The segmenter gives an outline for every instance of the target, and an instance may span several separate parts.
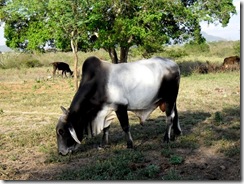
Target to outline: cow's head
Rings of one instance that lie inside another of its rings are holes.
[[[58,153],[62,155],[66,155],[78,149],[85,134],[86,136],[86,133],[88,137],[92,137],[96,135],[100,132],[95,133],[95,135],[94,135],[92,125],[90,124],[96,125],[96,122],[97,123],[105,127],[109,126],[116,116],[115,115],[114,111],[106,111],[105,116],[97,116],[100,121],[98,123],[97,119],[95,120],[91,119],[87,119],[87,116],[82,116],[82,113],[80,117],[75,116],[78,118],[79,126],[80,127],[74,127],[71,122],[70,122],[68,117],[70,114],[69,110],[67,110],[63,107],[61,105],[61,108],[63,112],[63,114],[59,119],[58,123],[56,127],[57,142],[58,148]],[[88,117],[92,117],[92,114],[86,113],[91,116]]]
[[[58,123],[56,127],[57,142],[58,148],[58,152],[62,155],[66,155],[71,152],[77,150],[79,146],[81,143],[78,139],[75,131],[73,127],[67,122],[67,118],[69,111],[65,109],[65,108],[61,106],[61,108],[63,112],[63,114],[59,119]]]

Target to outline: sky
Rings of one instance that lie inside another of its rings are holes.
[[[237,13],[237,15],[234,15],[230,18],[228,26],[223,28],[220,24],[216,26],[213,24],[207,25],[207,23],[205,22],[200,23],[202,31],[208,33],[206,34],[211,35],[223,38],[227,40],[240,40],[240,4],[240,0],[233,0],[233,4],[235,5]]]
[[[217,36],[223,38],[227,40],[240,40],[240,0],[233,0],[233,4],[236,6],[237,14],[238,15],[233,15],[230,20],[228,26],[223,28],[220,24],[216,25],[212,24],[208,25],[207,24],[206,22],[203,22],[200,24],[203,32],[207,33],[209,35]],[[5,40],[4,36],[4,29],[3,24],[0,28],[0,45],[5,45],[6,38]]]

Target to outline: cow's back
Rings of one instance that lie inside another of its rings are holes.
[[[179,69],[177,64],[170,60],[162,58],[156,57],[158,58],[153,58],[130,63],[124,63],[115,65],[111,65],[108,80],[108,87],[107,85],[108,93],[108,99],[111,103],[115,103],[127,105],[129,109],[147,109],[150,104],[154,101],[158,93],[163,80],[164,80],[168,77],[172,76],[173,72],[177,74],[175,75],[179,75]]]
[[[64,70],[69,71],[69,65],[67,63],[61,62],[60,62],[58,66],[59,71],[60,70]]]

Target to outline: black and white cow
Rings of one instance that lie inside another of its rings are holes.
[[[130,63],[112,64],[102,61],[95,57],[90,57],[85,60],[82,69],[82,77],[81,82],[77,91],[68,110],[61,106],[63,114],[60,118],[56,128],[58,151],[60,154],[65,155],[77,149],[84,137],[84,134],[95,136],[103,131],[103,142],[108,143],[108,130],[113,117],[113,113],[115,112],[122,128],[125,133],[127,142],[127,147],[132,148],[133,144],[127,111],[132,111],[139,117],[141,124],[145,121],[152,111],[159,107],[163,112],[166,111],[166,115],[167,129],[164,137],[164,141],[169,142],[171,129],[172,127],[175,135],[181,135],[181,129],[178,120],[178,116],[176,104],[180,80],[180,73],[178,65],[171,60],[159,57],[152,58]]]

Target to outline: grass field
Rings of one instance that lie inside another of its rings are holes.
[[[63,157],[57,154],[55,127],[61,112],[60,106],[68,107],[74,95],[73,79],[59,77],[48,79],[52,69],[50,65],[45,67],[0,69],[0,176],[0,180],[125,180],[241,180],[240,137],[240,71],[200,74],[194,73],[182,77],[178,99],[179,120],[184,134],[168,144],[162,142],[166,124],[165,117],[158,109],[153,112],[144,126],[140,126],[138,119],[130,113],[131,130],[135,145],[134,150],[126,149],[126,140],[117,120],[111,125],[110,138],[110,146],[102,150],[97,149],[101,136],[83,141],[84,145],[79,152],[69,156]]]

